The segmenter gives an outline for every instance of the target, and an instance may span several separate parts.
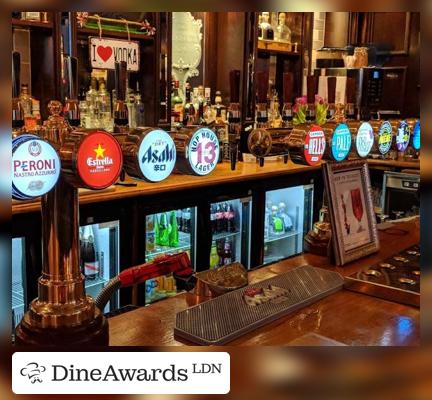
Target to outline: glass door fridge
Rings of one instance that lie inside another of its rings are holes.
[[[26,306],[27,302],[25,298],[26,279],[25,246],[25,238],[12,238],[12,302],[11,300],[12,308],[12,333],[14,333],[16,327],[21,320],[26,310]]]
[[[195,248],[197,207],[189,207],[187,208],[165,211],[158,213],[146,215],[146,241],[145,258],[146,262],[151,261],[160,256],[183,252],[187,252],[191,261],[192,266],[195,266]],[[145,304],[149,304],[161,299],[175,295],[177,291],[174,277],[171,274],[166,276],[162,276],[146,281],[145,286]]]
[[[264,231],[264,264],[269,264],[302,252],[303,250],[303,241],[304,237],[311,228],[313,221],[313,185],[305,185],[274,190],[266,192],[265,202]]]
[[[80,251],[81,269],[85,277],[85,283],[86,293],[96,298],[101,290],[108,281],[119,273],[119,242],[120,226],[119,221],[110,221],[108,222],[85,225],[80,227]],[[107,305],[103,312],[110,312],[119,308],[119,296],[117,291]]]
[[[216,268],[235,262],[241,262],[246,268],[250,268],[250,249],[251,235],[252,197],[233,199],[212,203],[210,205],[210,219],[212,234],[212,241],[210,253],[210,269]]]

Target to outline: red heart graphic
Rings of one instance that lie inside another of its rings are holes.
[[[113,51],[111,47],[107,46],[107,47],[102,46],[98,46],[97,48],[97,52],[98,54],[105,63],[111,56]]]

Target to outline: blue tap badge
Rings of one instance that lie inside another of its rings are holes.
[[[351,133],[348,126],[342,122],[335,128],[332,139],[331,149],[334,160],[339,161],[343,161],[348,155],[350,151],[352,142]]]
[[[34,135],[21,135],[13,139],[12,144],[12,198],[20,200],[30,200],[48,193],[55,185],[59,179],[61,167],[60,160],[56,150],[47,142]]]
[[[419,151],[421,146],[420,135],[420,121],[417,121],[415,125],[413,130],[412,141],[412,147],[415,149],[413,150]]]

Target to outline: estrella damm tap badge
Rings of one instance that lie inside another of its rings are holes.
[[[374,142],[374,136],[373,129],[370,123],[366,122],[363,122],[358,129],[356,139],[356,146],[357,154],[361,157],[367,157],[372,149]]]
[[[187,152],[189,163],[194,173],[198,175],[206,175],[213,171],[218,162],[220,148],[219,141],[215,132],[208,128],[200,128],[195,131],[190,140]]]
[[[76,162],[79,176],[85,185],[92,189],[103,189],[113,184],[119,177],[122,167],[122,161],[123,161],[121,148],[118,142],[112,135],[107,132],[101,131],[96,131],[88,134],[82,141],[79,146],[77,153],[77,160]]]
[[[392,131],[392,127],[389,121],[384,121],[381,125],[379,129],[378,136],[378,148],[379,152],[383,155],[387,154],[390,150],[392,145],[393,139]]]
[[[325,151],[326,145],[325,134],[321,127],[317,125],[313,125],[307,133],[304,142],[304,158],[307,164],[311,166],[317,165],[321,160]]]
[[[145,179],[152,182],[158,182],[167,178],[172,172],[175,166],[176,160],[176,149],[174,141],[168,133],[160,129],[154,129],[147,133],[142,140],[138,152],[138,159],[141,172]]]
[[[59,179],[61,168],[61,164],[57,152],[52,145],[45,141],[34,135],[21,135],[13,139],[12,144],[12,198],[22,200],[29,200],[43,195],[49,192],[55,185]]]
[[[407,122],[405,121],[401,121],[399,125],[396,137],[396,146],[398,151],[400,152],[404,152],[407,148],[409,144],[410,138],[410,128]]]
[[[350,151],[352,142],[351,133],[348,126],[342,122],[341,124],[337,125],[335,129],[333,134],[331,146],[332,154],[334,160],[339,161],[343,161],[348,155]]]

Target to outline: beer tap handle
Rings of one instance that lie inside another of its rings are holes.
[[[126,99],[126,81],[127,77],[126,62],[122,61],[115,63],[115,86],[117,98],[118,100],[125,101]]]
[[[335,103],[336,89],[336,78],[335,76],[331,76],[327,78],[327,100],[328,104],[333,104]]]
[[[307,76],[307,103],[310,104],[314,104],[315,102],[315,95],[317,94],[318,84],[318,76],[314,75],[309,75],[311,76]]]
[[[15,50],[12,54],[12,98],[17,98],[19,97],[20,89],[20,62],[21,60],[20,53],[16,51]]]
[[[258,103],[267,103],[267,99],[269,74],[268,71],[258,71],[257,73],[256,71],[257,91]]]
[[[264,157],[260,157],[259,160],[259,166],[261,167],[265,166],[264,165],[265,158]]]
[[[240,82],[240,71],[238,70],[231,70],[229,75],[230,79],[230,103],[239,103]]]
[[[293,73],[291,72],[287,72],[283,73],[283,99],[284,103],[292,103],[293,91],[293,84],[294,80]]]

